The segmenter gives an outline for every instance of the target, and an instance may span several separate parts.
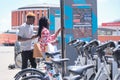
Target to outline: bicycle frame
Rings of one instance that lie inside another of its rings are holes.
[[[53,66],[52,69],[47,70],[46,76],[50,77],[49,78],[49,80],[62,80],[62,76],[60,72],[58,72],[57,74],[56,69],[59,69],[57,67]]]
[[[99,70],[98,68],[98,72],[97,72],[95,77],[94,80],[100,80],[104,80],[104,77],[101,75],[106,75],[107,79],[110,80],[111,80],[110,75],[109,76],[110,72],[107,67],[106,65],[108,64],[105,62],[105,59],[104,62],[99,63],[101,64]],[[101,78],[102,78],[103,79],[101,79]],[[105,78],[105,80],[106,80],[106,79]]]

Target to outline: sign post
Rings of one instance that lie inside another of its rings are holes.
[[[64,0],[60,0],[60,4],[61,16],[61,26],[63,29],[61,32],[61,41],[62,39],[61,43],[62,47],[61,45],[62,54],[62,58],[65,58],[65,42],[64,37],[65,39],[64,32]],[[65,64],[63,63],[62,67],[63,65],[62,70],[62,76],[64,76],[65,70]]]

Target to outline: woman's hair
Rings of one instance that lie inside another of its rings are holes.
[[[44,27],[48,29],[49,29],[49,25],[48,18],[47,18],[44,16],[39,19],[39,23],[38,34],[37,34],[40,38],[41,36],[41,32],[43,28]]]

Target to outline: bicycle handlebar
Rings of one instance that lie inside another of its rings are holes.
[[[98,46],[100,42],[97,40],[93,40],[88,43],[84,45],[85,50],[87,47],[92,47],[90,46],[94,45]]]
[[[108,42],[107,42],[97,47],[96,52],[102,51],[108,47],[114,47],[115,49],[116,45],[114,41],[110,41]]]
[[[77,43],[77,42],[80,40],[77,39],[73,40],[67,43],[68,45],[72,45]]]
[[[86,43],[86,41],[78,40],[80,39],[76,39],[71,41],[67,44],[70,45],[74,45],[72,46],[77,47],[84,46]]]
[[[74,46],[76,47],[83,46],[87,43],[84,41],[79,41],[77,45]]]

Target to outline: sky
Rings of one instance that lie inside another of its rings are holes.
[[[96,0],[98,1],[97,4],[98,5],[97,8],[98,12],[97,10],[98,18],[98,25],[99,25],[104,22],[112,22],[118,20],[120,20],[120,8],[119,10],[120,5],[118,4],[120,4],[120,0]]]
[[[50,3],[54,4],[55,3],[59,4],[59,0],[1,0],[0,5],[1,6],[0,9],[1,13],[0,14],[0,32],[6,31],[10,29],[11,27],[11,12],[14,10],[18,9],[20,7],[26,6],[32,4],[46,3]],[[120,0],[97,0],[97,5],[98,21],[98,25],[99,25],[103,22],[111,22],[116,20],[120,20],[120,8],[119,10],[120,5],[119,7]]]

